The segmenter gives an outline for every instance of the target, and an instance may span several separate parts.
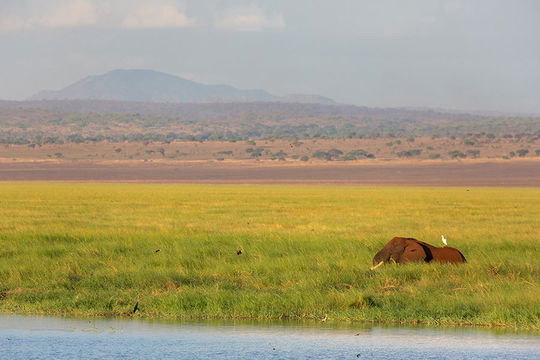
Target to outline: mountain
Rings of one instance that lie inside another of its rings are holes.
[[[288,103],[311,104],[337,104],[334,100],[327,97],[322,96],[318,95],[302,94],[291,94],[279,98],[278,101]]]
[[[277,97],[263,90],[241,90],[228,85],[206,85],[168,74],[151,70],[114,70],[101,75],[90,76],[81,80],[58,91],[43,91],[33,96],[28,100],[64,100],[68,99],[91,100],[106,100],[152,102],[169,102],[173,103],[196,102],[236,102],[259,101],[279,101]]]

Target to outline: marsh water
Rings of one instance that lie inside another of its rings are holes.
[[[130,320],[88,320],[42,317],[10,316],[0,316],[0,358],[5,359],[483,359],[540,359],[540,335],[466,328],[449,328],[387,327],[352,324],[342,325],[326,323],[205,321],[197,322]]]

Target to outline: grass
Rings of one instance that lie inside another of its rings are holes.
[[[397,188],[263,186],[81,184],[0,184],[0,312],[9,313],[85,316],[127,316],[173,318],[265,318],[316,319],[328,315],[328,320],[416,323],[435,325],[472,324],[540,330],[540,189],[466,188]],[[394,236],[411,236],[438,245],[443,232],[451,246],[459,248],[469,261],[466,265],[388,265],[370,272],[372,255]],[[137,301],[141,311],[130,315]]]

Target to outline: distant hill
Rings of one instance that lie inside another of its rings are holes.
[[[336,104],[336,102],[330,98],[318,95],[298,94],[291,94],[279,98],[278,101],[281,102],[291,103],[310,104]]]
[[[275,101],[291,103],[334,103],[331,99],[315,95],[294,95],[283,97],[277,97],[263,90],[241,90],[228,85],[208,85],[199,83],[176,76],[152,70],[114,70],[104,74],[87,77],[58,91],[43,91],[29,98],[29,100],[103,100],[172,103],[247,102],[260,101]]]
[[[30,100],[54,100],[69,99],[102,100],[134,101],[149,102],[226,102],[249,101],[272,101],[278,98],[263,90],[241,90],[228,85],[206,85],[179,77],[151,70],[114,70],[104,74],[88,77],[57,91],[43,91],[31,97]]]

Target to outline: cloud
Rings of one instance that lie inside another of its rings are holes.
[[[261,8],[254,6],[244,8],[240,8],[230,11],[221,18],[216,19],[216,26],[223,29],[241,31],[262,31],[266,29],[280,29],[285,28],[286,24],[282,14],[266,14]]]
[[[45,28],[65,28],[83,26],[120,27],[131,29],[140,28],[161,28],[184,27],[195,25],[196,21],[185,14],[177,1],[173,0],[64,0],[23,0],[19,2],[12,0],[0,0],[6,3],[0,3],[0,32]]]
[[[137,7],[126,16],[122,22],[122,26],[126,28],[155,28],[188,27],[193,25],[197,22],[194,19],[190,18],[183,12],[178,9],[173,5],[168,3],[155,4],[155,2],[150,4],[142,4]]]
[[[11,14],[4,12],[0,17],[0,30],[8,31],[37,28],[41,27],[56,28],[83,26],[91,25],[98,22],[98,14],[96,6],[94,2],[87,0],[73,0],[68,2],[54,3],[51,5],[45,6],[36,2],[27,2],[23,8],[17,8]]]

